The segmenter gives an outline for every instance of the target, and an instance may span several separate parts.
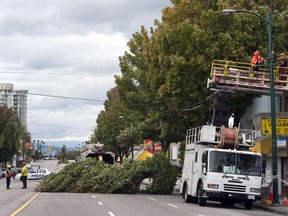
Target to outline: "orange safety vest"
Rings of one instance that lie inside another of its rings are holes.
[[[251,58],[251,63],[252,65],[256,65],[259,61],[263,61],[265,59],[257,55],[253,55],[252,60]]]
[[[7,169],[6,172],[6,177],[9,178],[13,176],[11,170]]]

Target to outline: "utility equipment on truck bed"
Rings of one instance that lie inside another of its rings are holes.
[[[233,205],[235,203],[244,202],[245,209],[251,209],[255,200],[260,200],[261,182],[261,171],[262,159],[261,154],[249,151],[249,147],[253,146],[255,135],[253,130],[243,130],[235,128],[217,127],[216,126],[204,125],[205,126],[190,129],[187,131],[185,155],[184,160],[181,182],[180,192],[187,203],[190,202],[197,203],[201,206],[206,206],[206,200],[220,201],[224,205]]]

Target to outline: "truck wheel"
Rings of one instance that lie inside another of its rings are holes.
[[[198,198],[198,202],[199,206],[206,206],[206,198],[201,197],[204,195],[203,185],[201,182],[200,184],[197,191]]]
[[[250,210],[251,210],[253,206],[253,202],[249,200],[245,201],[244,200],[244,205],[245,209]]]
[[[186,184],[184,188],[183,199],[184,199],[186,203],[191,203],[192,199],[192,196],[188,194],[188,188]]]

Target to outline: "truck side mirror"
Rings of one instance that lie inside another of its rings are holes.
[[[208,158],[208,153],[206,150],[204,153],[203,151],[202,159],[202,163],[206,163]]]
[[[265,173],[266,171],[266,160],[263,160],[262,163],[262,173]]]
[[[202,173],[206,175],[207,172],[206,167],[206,163],[202,163]]]

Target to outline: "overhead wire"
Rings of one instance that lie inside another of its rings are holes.
[[[52,127],[65,128],[70,129],[81,130],[88,131],[92,131],[92,129],[77,128],[75,127],[64,126],[54,125],[41,123],[29,122],[28,123],[28,124],[32,124],[46,126]]]
[[[94,99],[83,98],[73,97],[64,96],[52,95],[47,94],[33,93],[28,93],[30,92],[26,93],[25,94],[37,96],[53,97],[54,98],[68,99],[79,100],[88,101],[101,102],[101,103],[105,102],[104,100]]]
[[[183,112],[187,111],[191,111],[199,108],[204,101],[208,100],[219,92],[223,91],[225,90],[218,89],[220,90],[218,90],[214,92],[210,95],[208,96],[204,99],[197,103],[196,104],[194,107],[185,109],[182,109]],[[227,90],[224,92],[228,92],[232,91],[238,87],[238,85],[235,86]]]
[[[37,75],[46,74],[90,74],[94,75],[111,73],[114,74],[120,73],[120,68],[113,68],[105,67],[101,68],[96,67],[86,68],[42,68],[31,68],[11,67],[0,67],[0,73],[19,74],[39,74]]]

